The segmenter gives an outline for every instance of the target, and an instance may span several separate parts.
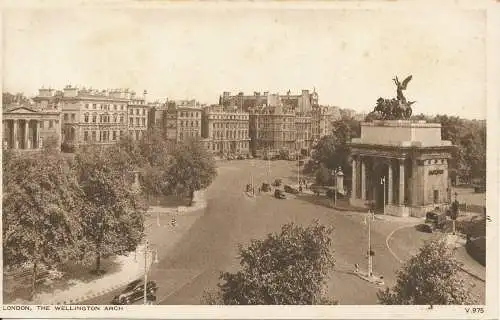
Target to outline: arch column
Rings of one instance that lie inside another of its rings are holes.
[[[27,149],[29,148],[28,144],[29,140],[28,138],[29,132],[29,124],[28,120],[24,120],[24,128],[23,145],[23,149]]]
[[[366,200],[366,163],[365,159],[360,158],[361,164],[361,197],[359,197],[363,200]]]
[[[405,176],[404,159],[399,159],[399,199],[398,204],[400,205],[404,205],[405,195]]]
[[[389,159],[388,168],[388,177],[387,181],[388,191],[387,203],[390,204],[392,204],[393,200],[393,172],[392,163]]]
[[[357,162],[356,157],[353,157],[352,160],[352,167],[351,186],[351,199],[354,200],[357,198]]]

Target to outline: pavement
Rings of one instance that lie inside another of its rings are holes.
[[[127,256],[118,256],[111,259],[113,267],[111,271],[101,276],[97,276],[93,279],[66,279],[62,281],[56,280],[54,284],[46,283],[43,291],[38,293],[32,301],[17,299],[8,303],[17,304],[76,304],[95,299],[108,304],[112,300],[99,300],[102,296],[115,291],[143,275],[145,266],[145,256],[144,245],[140,244],[136,251],[131,253]],[[204,197],[205,191],[195,192],[192,207],[180,206],[176,208],[167,208],[159,206],[151,206],[148,211],[146,219],[146,236],[152,248],[162,252],[176,243],[189,228],[201,215],[206,204]],[[146,264],[150,267],[153,262],[153,255],[148,253]],[[171,221],[175,216],[176,226],[172,226]],[[105,266],[110,261],[104,261]]]

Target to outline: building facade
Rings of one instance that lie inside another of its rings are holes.
[[[38,109],[32,106],[13,106],[3,111],[2,125],[3,127],[3,147],[9,149],[25,151],[34,151],[39,150],[43,147],[44,143],[52,139],[57,146],[61,146],[61,112],[58,108],[57,104],[51,104],[45,109]]]
[[[333,128],[333,122],[341,118],[340,109],[336,107],[326,106],[314,106],[311,113],[312,119],[311,132],[312,136],[312,140],[317,141],[322,138],[322,137],[331,133]]]
[[[165,122],[166,126],[165,130],[166,138],[170,141],[175,142],[179,142],[189,138],[201,138],[202,116],[202,109],[196,106],[187,106],[183,105],[177,106],[174,104],[169,104],[166,110]]]
[[[38,107],[43,109],[52,104],[56,103],[60,106],[62,115],[62,137],[63,145],[74,147],[84,144],[114,144],[122,137],[128,134],[135,139],[140,138],[147,129],[147,106],[145,102],[146,91],[143,97],[138,97],[134,91],[127,89],[99,90],[74,87],[68,84],[61,92],[51,89],[40,89],[38,95],[33,99]]]
[[[242,91],[236,95],[233,95],[229,92],[223,92],[219,99],[219,104],[225,106],[236,106],[246,112],[247,112],[252,108],[260,106],[268,106],[275,107],[281,105],[301,113],[304,113],[312,111],[312,107],[318,105],[318,95],[314,89],[312,93],[308,90],[302,90],[301,94],[294,95],[293,96],[289,90],[286,94],[269,94],[269,92],[264,92],[262,95],[260,92],[256,92],[252,95],[245,95]]]
[[[202,128],[202,133],[203,141],[206,147],[210,152],[218,154],[248,154],[250,145],[249,128],[249,113],[241,111],[239,107],[210,106],[203,109]]]
[[[305,150],[309,151],[311,147],[312,141],[312,117],[310,113],[303,114],[299,113],[296,113],[295,118],[296,143],[296,150],[298,151]]]
[[[148,92],[144,91],[144,95],[142,99],[136,98],[135,97],[130,100],[127,106],[128,114],[128,133],[130,137],[134,140],[139,140],[145,135],[149,125],[148,120],[149,107],[145,100],[147,93]]]
[[[450,141],[441,140],[441,124],[428,123],[424,121],[392,120],[390,121],[378,121],[361,123],[361,137],[353,139],[351,143],[352,153],[352,180],[351,203],[356,205],[363,206],[370,202],[385,213],[390,215],[424,217],[425,213],[437,207],[443,207],[451,201],[451,186],[448,171],[448,163],[454,148]]]
[[[293,109],[282,106],[271,107],[269,106],[250,108],[249,117],[249,131],[251,142],[251,150],[254,155],[269,153],[277,153],[281,150],[296,150],[297,146],[296,141],[296,116]]]

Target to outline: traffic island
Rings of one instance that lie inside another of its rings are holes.
[[[370,275],[366,272],[358,270],[359,271],[355,271],[354,274],[366,281],[378,286],[383,286],[386,284],[385,283],[382,276],[373,275]]]

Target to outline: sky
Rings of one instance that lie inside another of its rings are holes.
[[[413,78],[405,92],[407,99],[418,101],[413,105],[414,113],[459,115],[463,117],[484,119],[486,115],[486,18],[484,11],[458,8],[442,10],[434,8],[411,10],[374,9],[358,10],[331,8],[325,9],[257,6],[231,7],[221,5],[201,8],[190,7],[120,8],[115,7],[39,8],[10,9],[3,13],[3,90],[11,92],[22,92],[31,97],[41,87],[61,88],[68,84],[104,89],[111,88],[131,88],[138,92],[148,89],[148,100],[163,99],[196,99],[203,103],[217,103],[219,95],[224,91],[252,93],[258,91],[301,93],[301,89],[317,90],[320,104],[354,109],[361,112],[371,112],[378,97],[391,98],[397,93],[392,78],[397,75],[401,79],[411,74]]]

